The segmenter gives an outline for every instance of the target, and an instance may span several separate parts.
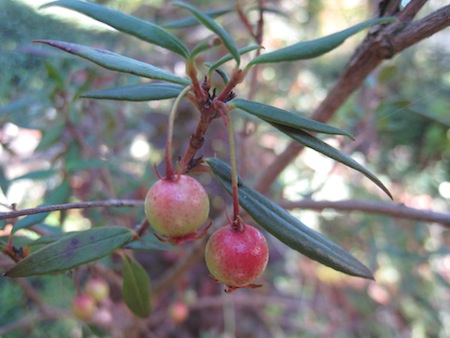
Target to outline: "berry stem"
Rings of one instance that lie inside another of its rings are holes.
[[[176,113],[179,103],[184,96],[191,90],[191,86],[187,86],[177,97],[173,105],[169,115],[168,127],[167,134],[165,154],[166,168],[166,179],[173,180],[175,176],[172,161],[172,144],[174,124]]]
[[[226,124],[228,133],[230,153],[230,161],[232,173],[232,182],[231,180],[232,187],[233,209],[233,219],[231,225],[236,231],[241,231],[243,226],[240,220],[239,216],[240,212],[239,207],[238,182],[238,177],[236,159],[235,144],[234,137],[234,133],[231,118],[230,120],[229,115],[227,111],[226,120]]]

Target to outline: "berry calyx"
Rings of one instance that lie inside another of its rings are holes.
[[[166,178],[162,178],[153,185],[149,190],[146,196],[145,203],[145,212],[150,225],[160,234],[169,237],[168,241],[178,244],[187,240],[196,239],[205,233],[202,231],[197,232],[201,225],[205,223],[209,213],[210,205],[207,193],[201,184],[192,177],[184,175],[179,175],[172,179]]]
[[[205,258],[207,267],[213,278],[226,286],[226,292],[231,292],[239,288],[252,288],[260,286],[252,283],[262,275],[267,265],[269,253],[268,252],[268,246],[265,238],[259,230],[252,226],[242,223],[240,227],[225,226],[219,229],[211,236],[207,243],[205,250]]]
[[[86,320],[90,319],[96,310],[97,308],[96,300],[91,295],[87,294],[82,294],[75,297],[72,303],[72,310],[75,316],[81,319]]]

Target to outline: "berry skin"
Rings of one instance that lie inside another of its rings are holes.
[[[184,175],[178,175],[173,180],[167,179],[161,179],[154,184],[149,190],[146,196],[145,203],[145,212],[148,220],[152,227],[160,234],[173,238],[182,238],[193,234],[207,220],[209,212],[210,205],[207,193],[201,184],[192,177]]]
[[[237,288],[248,287],[258,287],[253,282],[262,275],[267,265],[269,255],[267,242],[261,232],[254,227],[242,223],[242,231],[234,229],[230,226],[223,227],[217,230],[209,239],[205,249],[205,258],[207,267],[212,276],[219,282],[223,284],[227,287],[226,292],[231,292]]]
[[[75,297],[72,303],[72,309],[75,316],[81,319],[86,320],[91,318],[95,311],[96,311],[97,307],[95,299],[91,295],[87,294],[82,294]]]
[[[88,281],[85,286],[85,292],[90,295],[98,302],[100,302],[106,299],[109,295],[109,291],[110,291],[108,283],[104,280],[100,278],[93,278]]]

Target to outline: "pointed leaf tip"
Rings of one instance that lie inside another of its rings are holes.
[[[101,258],[107,255],[130,241],[134,238],[135,233],[131,229],[120,227],[98,227],[68,235],[32,253],[3,274],[10,277],[26,277],[38,275],[43,275],[61,272],[68,270]]]
[[[348,38],[366,28],[372,25],[394,22],[397,20],[391,17],[385,17],[381,18],[377,18],[366,21],[331,35],[314,40],[300,42],[259,56],[252,60],[248,66],[257,64],[283,62],[286,61],[292,61],[310,59],[320,56],[338,47]]]
[[[225,46],[236,61],[239,66],[240,63],[240,54],[234,40],[228,32],[224,28],[220,26],[208,15],[204,13],[195,7],[189,4],[181,2],[175,2],[174,5],[183,8],[187,10],[201,23],[207,28],[219,36]]]
[[[138,261],[131,257],[123,254],[122,259],[122,268],[123,282],[122,289],[124,301],[130,310],[136,315],[140,317],[145,318],[149,316],[151,312],[151,283],[146,271]]]
[[[59,0],[44,5],[40,8],[45,8],[53,6],[58,6],[70,9],[76,11],[112,27],[120,31],[145,41],[164,48],[176,53],[185,58],[189,58],[189,51],[182,41],[161,27],[152,23],[94,3],[74,0]]]
[[[329,240],[319,233],[311,229],[302,223],[288,212],[263,195],[252,189],[240,181],[239,186],[239,200],[240,204],[257,223],[288,246],[310,258],[341,272],[351,275],[369,279],[374,279],[370,270],[347,251],[341,247]],[[231,169],[227,164],[215,158],[207,158],[205,161],[210,167],[213,174],[216,179],[226,190],[230,194],[232,194],[231,181]]]

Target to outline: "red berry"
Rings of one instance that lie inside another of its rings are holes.
[[[85,319],[90,319],[93,314],[97,308],[96,302],[94,298],[90,295],[86,294],[82,294],[75,297],[72,303],[72,309],[75,316],[82,319],[87,320]]]
[[[209,271],[216,280],[227,286],[229,292],[237,288],[246,287],[254,287],[253,282],[262,275],[267,265],[268,259],[268,245],[262,233],[253,226],[242,224],[242,231],[236,230],[229,226],[223,227],[217,230],[210,238],[206,246],[205,253],[206,264]]]
[[[149,190],[146,196],[145,203],[145,213],[152,227],[159,233],[167,236],[171,238],[182,237],[194,233],[207,219],[209,212],[210,205],[207,193],[201,184],[193,178],[185,175],[179,175],[172,180],[166,179],[161,179],[154,184]]]
[[[93,278],[88,281],[85,286],[85,292],[90,295],[98,302],[100,302],[106,299],[109,295],[109,287],[108,283],[104,280],[100,278]]]

